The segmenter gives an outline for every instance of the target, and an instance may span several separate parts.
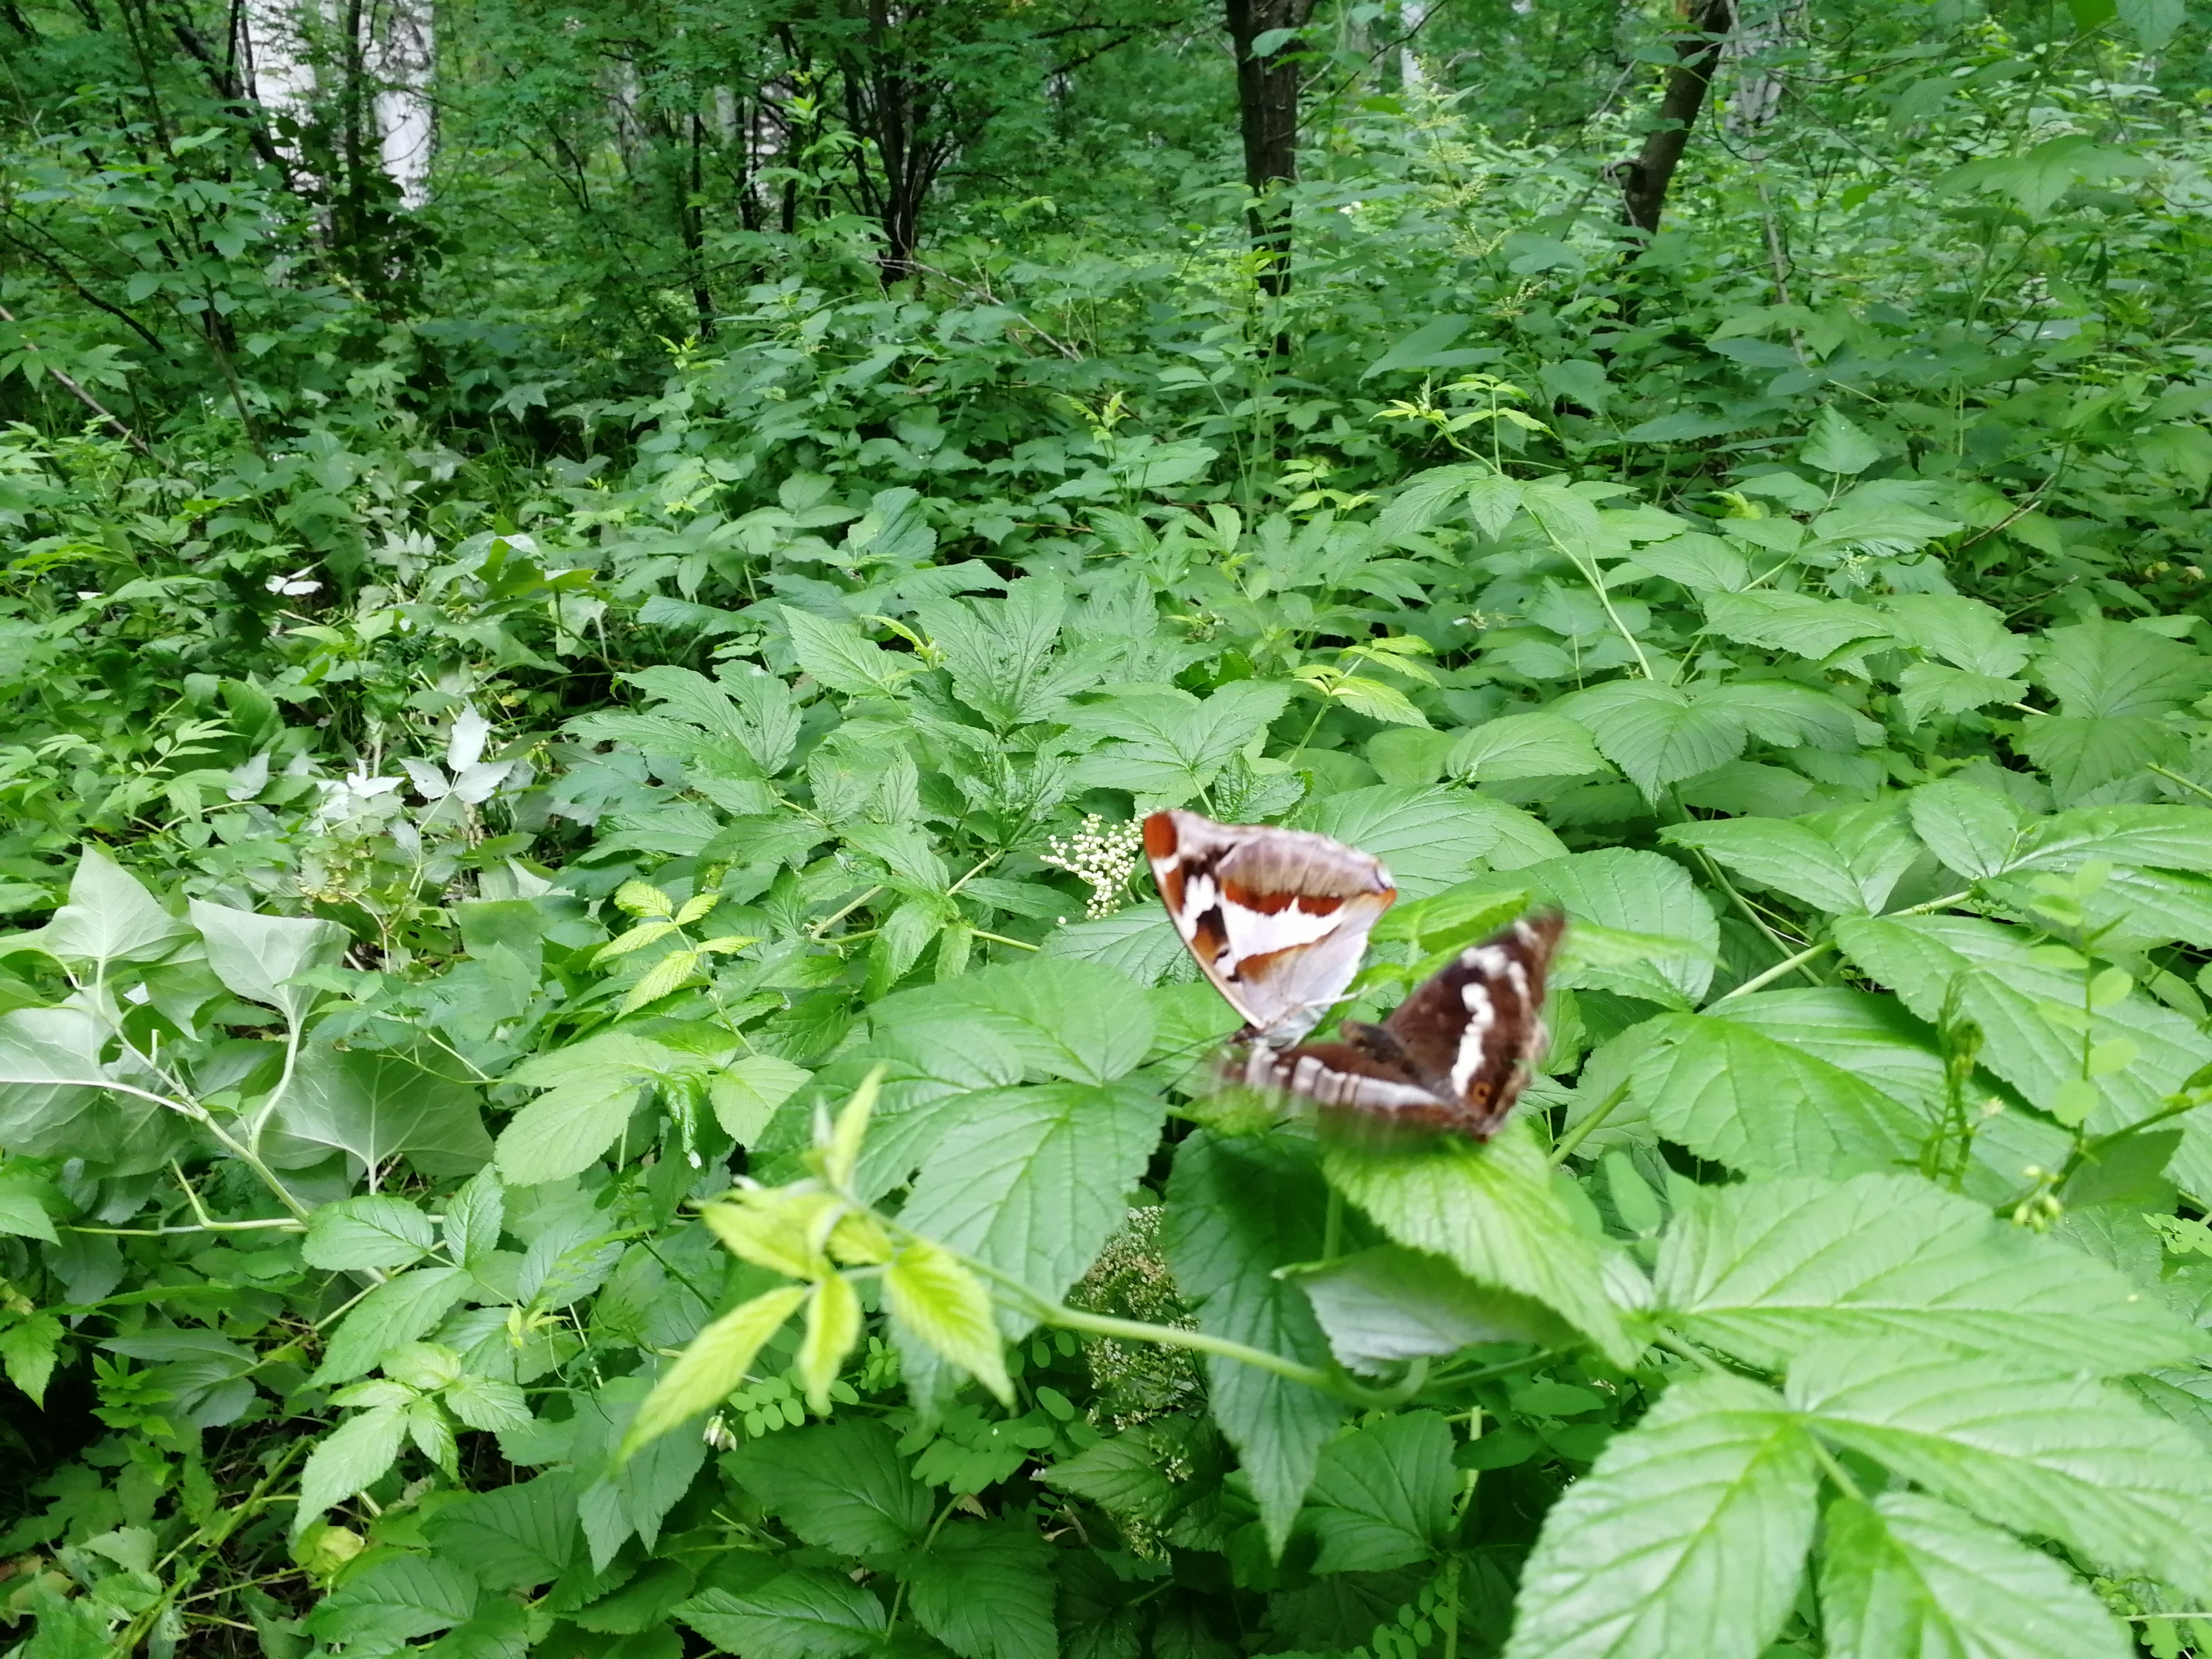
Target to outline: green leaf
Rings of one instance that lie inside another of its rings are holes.
[[[347,1579],[312,1613],[306,1622],[309,1632],[324,1638],[340,1640],[365,1651],[395,1651],[407,1640],[459,1624],[476,1610],[480,1587],[462,1565],[419,1554],[389,1554]]]
[[[2017,702],[2027,690],[2026,681],[1994,677],[1922,661],[1907,665],[1899,676],[1899,703],[1907,726],[1917,726],[1933,715],[1953,717],[1996,702]]]
[[[275,1008],[295,1028],[304,1018],[319,994],[314,987],[293,982],[298,976],[337,964],[350,939],[345,929],[331,922],[255,914],[194,900],[189,905],[190,919],[205,942],[209,963],[227,988],[240,998]]]
[[[469,1497],[436,1510],[424,1525],[441,1559],[461,1562],[488,1588],[495,1590],[530,1589],[554,1580],[566,1570],[574,1552],[576,1518],[573,1474],[564,1469]]]
[[[1324,1447],[1304,1517],[1317,1534],[1321,1547],[1312,1571],[1321,1573],[1382,1571],[1431,1559],[1444,1548],[1458,1485],[1450,1431],[1444,1419],[1432,1411],[1416,1411],[1386,1418]]]
[[[408,1266],[432,1249],[436,1241],[431,1221],[416,1206],[403,1199],[384,1194],[369,1194],[319,1206],[311,1217],[301,1253],[308,1265],[331,1271]]]
[[[927,1551],[908,1558],[902,1569],[915,1616],[922,1626],[963,1659],[1055,1659],[1060,1649],[1054,1616],[1054,1589],[1051,1548],[1034,1528],[1014,1516],[1012,1525],[957,1520],[942,1528]]]
[[[823,1567],[799,1567],[781,1574],[754,1589],[740,1592],[712,1588],[676,1606],[673,1613],[720,1650],[756,1659],[844,1659],[877,1645],[889,1623],[882,1602],[842,1573]]]
[[[1469,1279],[1439,1255],[1392,1245],[1374,1247],[1297,1275],[1340,1364],[1376,1376],[1413,1357],[1448,1355],[1475,1344],[1523,1342],[1547,1348],[1570,1346],[1577,1340],[1573,1329],[1539,1301]]]
[[[1701,1016],[1745,1025],[1849,1073],[1929,1121],[1947,1102],[1944,1065],[1935,1029],[1916,1018],[1893,997],[1837,987],[1759,993],[1727,998],[1707,1006]]]
[[[2212,808],[2190,805],[2112,805],[2070,809],[2029,824],[2010,867],[2071,871],[2091,860],[2202,873],[2212,872]]]
[[[102,973],[111,963],[152,963],[166,957],[191,935],[189,924],[168,914],[138,880],[109,858],[96,844],[86,842],[70,882],[69,900],[30,939],[75,970]]]
[[[1101,677],[1096,657],[1053,655],[1060,632],[1066,597],[1060,582],[1030,576],[1009,584],[1005,599],[925,599],[915,608],[917,623],[944,653],[956,696],[1000,731],[1040,720],[1060,718],[1069,695],[1093,684]]]
[[[1808,824],[1790,820],[1747,817],[1674,824],[1662,831],[1662,838],[1675,844],[1696,848],[1748,880],[1804,902],[1831,915],[1865,915],[1878,908],[1879,900],[1872,905],[1839,848]]]
[[[974,1094],[938,1109],[958,1115],[924,1162],[900,1218],[901,1224],[1029,1285],[1045,1299],[1056,1302],[1086,1269],[1125,1218],[1125,1195],[1141,1176],[1158,1142],[1165,1109],[1153,1091],[1126,1085],[1106,1087],[1064,1084]],[[1005,1308],[999,1316],[1006,1335],[1019,1336],[1036,1322],[1025,1313]]]
[[[1577,923],[1682,942],[1685,948],[1626,962],[1609,961],[1566,968],[1554,977],[1563,986],[1607,989],[1676,1006],[1695,1003],[1709,986],[1719,946],[1719,928],[1711,906],[1680,865],[1662,854],[1640,849],[1607,848],[1530,865],[1516,872],[1513,878],[1560,905],[1570,915],[1569,951]]]
[[[488,1433],[529,1429],[533,1420],[520,1386],[502,1380],[466,1374],[447,1387],[441,1395],[442,1401],[467,1427]]]
[[[1939,1345],[1890,1341],[1822,1345],[1800,1356],[1790,1368],[1790,1396],[1820,1436],[1878,1459],[1908,1480],[1998,1525],[2063,1540],[2086,1559],[2110,1570],[2154,1576],[2198,1598],[2212,1592],[2212,1454],[2195,1437],[2118,1388],[2081,1375],[2063,1359],[2039,1373],[1946,1353]],[[2101,1339],[2085,1331],[2077,1361]]]
[[[59,1319],[47,1313],[33,1312],[27,1314],[10,1313],[5,1323],[0,1325],[0,1368],[3,1368],[10,1382],[43,1407],[43,1392],[57,1363],[64,1328]]]
[[[2060,699],[2063,715],[2100,720],[2159,714],[2200,695],[2212,682],[2212,659],[2190,647],[2130,624],[2098,619],[2051,630],[2045,636],[2045,647],[2032,664],[2031,677]]]
[[[763,1293],[708,1324],[658,1380],[630,1422],[622,1454],[628,1456],[652,1440],[718,1405],[744,1382],[760,1347],[777,1332],[808,1297],[805,1286],[786,1286]]]
[[[1012,1396],[990,1296],[983,1283],[950,1253],[927,1241],[915,1239],[901,1246],[883,1272],[884,1305],[905,1332],[930,1351],[972,1375],[1003,1402],[1011,1404]]]
[[[479,1089],[396,1051],[339,1048],[317,1040],[306,1044],[289,1088],[270,1119],[270,1161],[279,1168],[306,1167],[339,1150],[373,1170],[403,1154],[428,1174],[447,1175],[475,1170],[491,1157],[492,1143],[481,1121]]]
[[[1557,847],[1556,837],[1513,807],[1465,790],[1443,787],[1410,788],[1386,786],[1335,793],[1309,803],[1294,817],[1295,826],[1329,836],[1382,859],[1405,898],[1419,900],[1466,879],[1483,860],[1495,858],[1501,867],[1516,867],[1531,860],[1526,856],[1506,856],[1504,843],[1526,840],[1532,830],[1541,849]]]
[[[2188,1326],[2105,1266],[2068,1247],[1994,1219],[1987,1210],[1911,1176],[1868,1174],[1836,1184],[1796,1179],[1700,1191],[1662,1235],[1655,1287],[1658,1305],[1684,1333],[1771,1369],[1820,1338],[1887,1336],[2071,1366],[2089,1363],[2117,1374],[2197,1352],[2199,1341]]]
[[[1735,1019],[1680,1013],[1657,1023],[1658,1042],[1632,1074],[1632,1096],[1662,1135],[1703,1157],[1758,1178],[1787,1176],[1842,1176],[1894,1169],[1914,1161],[1931,1127],[1928,1120],[1853,1073]]]
[[[1708,623],[1712,630],[1733,641],[1818,661],[1847,661],[1892,643],[1896,637],[1884,617],[1857,605],[1805,594],[1760,589],[1735,593],[1710,592],[1701,595]]]
[[[1140,988],[1110,968],[1092,963],[1053,959],[980,969],[940,985],[898,993],[875,1004],[868,1012],[879,1026],[902,1031],[918,1025],[958,1033],[963,1044],[973,1032],[1004,1044],[1023,1069],[1081,1083],[1106,1084],[1141,1065],[1152,1044],[1156,1016]]]
[[[1960,166],[1936,180],[1931,191],[1937,198],[1970,190],[1990,190],[2011,197],[2031,220],[2045,218],[2063,194],[2078,183],[2139,174],[2150,169],[2148,159],[2123,149],[2097,144],[2084,136],[2073,135],[2046,140],[2020,155],[1988,157]]]
[[[1328,1343],[1301,1289],[1275,1275],[1275,1269],[1322,1255],[1322,1222],[1328,1195],[1309,1147],[1281,1136],[1228,1140],[1202,1130],[1179,1143],[1170,1178],[1161,1240],[1176,1285],[1193,1305],[1200,1330],[1309,1364],[1326,1364]],[[1271,1550],[1279,1553],[1314,1474],[1321,1448],[1340,1423],[1343,1408],[1333,1397],[1267,1371],[1211,1355],[1206,1360],[1212,1412],[1249,1478]]]
[[[2055,797],[2062,802],[2073,802],[2115,781],[2138,777],[2152,764],[2177,765],[2184,761],[2186,750],[2179,735],[2161,716],[2143,714],[2105,718],[2050,716],[2028,720],[2014,740],[2014,746],[2049,778]]]
[[[50,1244],[58,1245],[60,1242],[46,1212],[35,1193],[21,1187],[0,1185],[0,1232],[41,1240]]]
[[[2082,997],[2081,974],[2039,960],[2024,932],[1971,917],[1923,916],[1888,920],[1844,919],[1836,924],[1837,942],[1869,975],[1892,988],[1911,1012],[1931,1022],[1940,1018],[1954,982],[1960,987],[1960,1010],[1986,1036],[1980,1062],[2039,1106],[2052,1105],[2063,1086],[2081,1075],[2081,1032],[2051,1018],[2048,1006],[2079,1008]],[[2203,1062],[2203,1041],[2190,1019],[2138,994],[2090,1016],[2089,1035],[2093,1043],[2125,1038],[2137,1044],[2137,1056],[2127,1070],[2099,1080],[2105,1105],[2089,1123],[2093,1133],[2110,1133],[2157,1111]],[[2183,1179],[2212,1181],[2212,1134],[2183,1120],[2191,1137],[2185,1144]]]
[[[2184,0],[2116,0],[2117,14],[2146,53],[2160,52],[2188,19]]]
[[[398,1405],[379,1406],[355,1413],[317,1444],[301,1472],[298,1506],[292,1528],[295,1534],[333,1505],[351,1497],[379,1480],[396,1459],[407,1431],[406,1407]]]
[[[1589,732],[1601,754],[1655,801],[1666,785],[1707,772],[1736,757],[1748,736],[1740,715],[1723,707],[1697,702],[1674,688],[1648,680],[1615,680],[1572,694],[1552,706],[1554,713],[1568,716]]]
[[[582,1069],[574,1081],[550,1088],[519,1110],[497,1138],[497,1165],[507,1182],[516,1186],[531,1186],[576,1175],[597,1163],[626,1127],[646,1078],[637,1072],[597,1067]]]
[[[1139,811],[1185,804],[1211,785],[1231,757],[1243,749],[1281,713],[1292,692],[1290,683],[1248,680],[1233,681],[1203,701],[1171,688],[1121,692],[1072,712],[1076,730],[1102,741],[1078,766],[1074,775],[1080,787],[1126,789],[1137,797]]]
[[[890,652],[873,644],[852,623],[830,622],[787,605],[777,607],[790,637],[794,654],[803,671],[828,689],[850,696],[884,696],[922,667],[920,659],[911,655]]]
[[[725,1464],[740,1483],[805,1542],[850,1555],[887,1555],[918,1544],[927,1529],[933,1512],[930,1492],[911,1472],[910,1462],[897,1450],[897,1437],[887,1425],[872,1419],[850,1419],[750,1440],[729,1456]]]
[[[496,1249],[504,1222],[505,1193],[495,1166],[488,1164],[447,1200],[443,1226],[447,1253],[459,1265],[473,1268],[484,1263]]]
[[[2008,680],[2019,672],[2030,656],[2030,640],[2008,628],[2002,613],[1983,603],[1955,595],[1928,593],[1899,593],[1887,597],[1884,608],[1911,644],[1978,677]]]
[[[1471,1278],[1524,1295],[1551,1307],[1617,1364],[1632,1365],[1641,1346],[1629,1337],[1603,1287],[1605,1272],[1600,1241],[1583,1231],[1555,1185],[1553,1172],[1527,1126],[1516,1124],[1482,1146],[1452,1136],[1412,1141],[1401,1146],[1346,1145],[1329,1149],[1323,1163],[1330,1183],[1364,1210],[1398,1243],[1443,1256]]]
[[[789,1061],[769,1054],[750,1054],[738,1057],[713,1079],[708,1090],[717,1123],[742,1146],[757,1140],[777,1107],[811,1079],[811,1072]]]
[[[1830,404],[1822,407],[1799,460],[1804,465],[1831,474],[1857,475],[1882,458],[1882,449],[1863,430]]]
[[[1908,810],[1914,831],[1948,868],[1972,881],[1996,875],[2010,866],[2026,819],[2020,809],[2006,794],[1954,778],[1920,787],[1908,796]]]
[[[1477,783],[1522,778],[1568,776],[1605,771],[1606,763],[1584,728],[1574,721],[1548,711],[1498,717],[1468,729],[1451,747],[1446,764],[1451,775]]]
[[[438,1324],[473,1283],[469,1273],[460,1267],[420,1267],[390,1279],[368,1292],[338,1326],[311,1382],[319,1387],[343,1382],[372,1370],[392,1349],[422,1337]]]
[[[1140,1424],[1042,1470],[1037,1478],[1055,1489],[1088,1498],[1109,1512],[1156,1522],[1165,1517],[1175,1504],[1177,1482],[1167,1471],[1176,1462],[1170,1424]]]
[[[1636,1429],[1611,1439],[1588,1475],[1571,1486],[1549,1512],[1521,1580],[1508,1659],[1754,1659],[1779,1630],[1796,1592],[1813,1530],[1818,1479],[1811,1442],[1777,1395],[1740,1378],[1716,1375],[1675,1384]]]
[[[2129,1659],[2135,1646],[2093,1594],[2053,1558],[1983,1525],[1950,1506],[1918,1494],[1893,1491],[1869,1503],[1841,1498],[1827,1508],[1819,1595],[1827,1652],[1834,1659],[1899,1659],[1899,1656],[1961,1656],[1972,1659],[2046,1659],[2062,1652],[2072,1659]]]

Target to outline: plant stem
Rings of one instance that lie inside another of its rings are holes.
[[[1820,941],[1798,952],[1739,985],[1716,1000],[1716,1003],[1755,993],[1834,947],[1833,941]]]
[[[1042,949],[1039,945],[1000,935],[978,928],[970,927],[969,930],[975,937],[1034,952]]]
[[[1632,1079],[1625,1077],[1601,1104],[1565,1134],[1550,1153],[1548,1162],[1554,1169],[1562,1165],[1604,1121],[1630,1091]]]
[[[1863,1493],[1832,1452],[1815,1437],[1811,1441],[1815,1458],[1830,1478],[1844,1495],[1852,1500],[1863,1502]]]

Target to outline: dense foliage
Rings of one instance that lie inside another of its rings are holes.
[[[1654,238],[1623,228],[1612,173],[1690,53],[1671,8],[1321,7],[1260,41],[1303,64],[1302,175],[1248,218],[1221,15],[1158,0],[898,8],[453,5],[439,12],[438,155],[420,204],[381,171],[361,52],[310,30],[311,96],[262,104],[222,52],[219,7],[0,4],[0,1640],[14,1656],[745,1659],[2089,1656],[2212,1651],[2212,636],[2203,604],[2212,470],[2212,192],[2196,47],[2172,0],[2010,18],[1967,8],[1744,7]],[[1211,1084],[1205,1058],[1237,1020],[1197,976],[1141,874],[1133,820],[1160,805],[1321,830],[1382,856],[1400,884],[1349,1010],[1372,1018],[1447,957],[1534,902],[1569,913],[1544,1075],[1494,1143],[1351,1140]]]

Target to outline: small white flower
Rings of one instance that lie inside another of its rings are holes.
[[[1096,813],[1087,815],[1081,827],[1067,841],[1055,836],[1048,838],[1049,852],[1041,856],[1042,862],[1068,871],[1092,890],[1085,911],[1085,919],[1097,920],[1112,915],[1119,907],[1121,896],[1142,857],[1142,824],[1135,820],[1109,826]]]

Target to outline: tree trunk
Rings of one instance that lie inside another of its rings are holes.
[[[1615,169],[1623,193],[1623,221],[1643,233],[1645,242],[1658,228],[1671,181],[1735,21],[1734,0],[1689,0],[1685,11],[1687,29],[1676,40],[1677,61],[1670,70],[1655,128],[1647,135],[1638,156]]]
[[[1235,51],[1247,187],[1253,197],[1248,216],[1252,246],[1267,256],[1260,273],[1260,286],[1270,296],[1279,296],[1289,289],[1292,230],[1291,210],[1282,188],[1297,179],[1297,146],[1302,71],[1290,47],[1279,46],[1262,56],[1254,53],[1254,42],[1271,31],[1302,27],[1310,15],[1315,0],[1226,0],[1227,21]]]

